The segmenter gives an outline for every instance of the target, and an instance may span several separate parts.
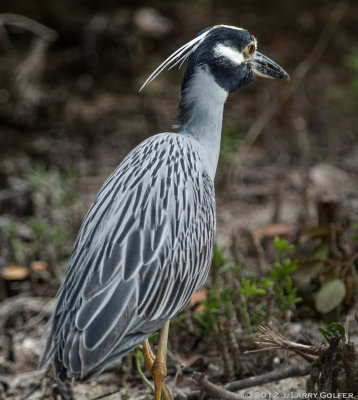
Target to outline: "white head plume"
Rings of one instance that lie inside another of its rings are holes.
[[[206,30],[198,36],[193,39],[181,47],[172,54],[161,64],[157,68],[148,78],[144,83],[139,90],[139,92],[146,86],[151,82],[166,68],[170,69],[179,64],[181,66],[184,61],[196,50],[203,41],[208,34],[214,27]]]

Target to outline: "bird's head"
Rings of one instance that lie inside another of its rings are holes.
[[[231,93],[241,87],[249,84],[254,80],[255,76],[278,79],[289,79],[289,76],[280,66],[257,50],[257,39],[246,30],[231,26],[219,25],[205,30],[199,33],[198,36],[205,35],[203,40],[197,48],[189,55],[187,67],[183,79],[183,87],[185,87],[188,80],[197,67],[202,67],[207,68],[219,85],[229,93]]]
[[[284,79],[288,80],[289,76],[280,66],[257,50],[257,39],[246,30],[232,26],[222,25],[218,25],[204,29],[192,40],[178,49],[161,64],[151,75],[143,85],[140,90],[148,84],[161,72],[167,67],[171,68],[176,65],[188,61],[187,66],[182,83],[183,90],[195,72],[199,69],[206,69],[214,78],[217,84],[224,89],[227,93],[231,93],[241,87],[249,84],[254,80],[255,76],[277,79]]]

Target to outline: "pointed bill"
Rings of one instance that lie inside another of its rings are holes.
[[[256,50],[252,56],[249,61],[252,67],[252,71],[258,76],[267,78],[280,79],[290,80],[290,77],[283,68],[282,68],[272,60]]]

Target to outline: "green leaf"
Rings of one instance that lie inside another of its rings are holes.
[[[251,282],[243,277],[241,280],[241,284],[242,288],[238,289],[238,293],[245,295],[247,298],[250,297],[258,295],[264,295],[266,292],[266,290],[262,288],[258,288],[255,281]]]
[[[346,290],[345,286],[341,280],[337,279],[332,280],[327,282],[320,288],[318,292],[315,300],[316,308],[320,313],[324,314],[329,312],[335,309],[343,300],[346,294]]]
[[[274,239],[273,243],[276,250],[279,254],[282,254],[286,252],[290,251],[294,249],[294,246],[289,244],[287,240],[283,239],[280,239],[277,235]]]
[[[219,248],[216,246],[214,247],[212,263],[213,267],[218,268],[225,266],[228,262],[224,255],[226,249],[225,247]]]
[[[346,332],[344,325],[340,323],[335,322],[330,324],[329,324],[327,328],[321,328],[323,327],[317,328],[329,343],[333,337],[340,336],[341,338],[345,338]]]
[[[323,336],[324,336],[328,343],[330,340],[330,335],[328,330],[324,328],[320,327],[318,329]]]
[[[337,333],[340,337],[344,338],[346,334],[346,331],[344,325],[341,323],[334,322],[328,325],[328,331],[333,334],[336,335]]]

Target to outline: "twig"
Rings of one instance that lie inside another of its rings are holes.
[[[260,337],[260,341],[256,342],[261,346],[265,346],[264,350],[273,349],[278,349],[291,350],[301,355],[303,354],[308,355],[316,356],[320,355],[328,349],[328,346],[320,346],[306,345],[299,343],[293,342],[287,339],[275,329],[269,326],[262,326],[262,325],[258,327],[262,334]]]
[[[17,26],[25,30],[29,31],[38,36],[50,42],[55,41],[58,37],[58,33],[54,30],[34,20],[29,18],[22,15],[15,14],[9,13],[0,13],[0,25],[10,25]]]
[[[260,239],[259,239],[253,235],[252,234],[253,243],[257,253],[258,257],[258,264],[261,277],[263,275],[267,264],[265,258],[265,253],[263,247],[262,247]]]
[[[266,383],[280,380],[296,376],[303,376],[309,374],[311,370],[311,364],[307,364],[303,366],[294,366],[278,371],[267,373],[261,375],[248,378],[233,382],[229,383],[223,387],[228,390],[235,391],[255,386],[261,385]]]
[[[194,373],[193,377],[207,394],[211,397],[227,400],[235,399],[242,399],[242,397],[232,392],[236,391],[284,379],[297,376],[304,376],[310,373],[312,367],[309,363],[303,366],[294,366],[278,371],[276,371],[232,382],[222,387],[210,382],[204,374],[198,373]],[[190,393],[188,399],[194,398],[194,393]],[[197,396],[199,392],[195,392],[195,396]]]
[[[41,385],[39,384],[41,383],[36,382],[35,384],[33,383],[34,386],[31,388],[30,389],[25,395],[25,396],[22,397],[18,400],[25,400],[29,399],[32,394],[37,390],[38,390]]]
[[[345,265],[345,266],[341,274],[342,276],[342,278],[343,280],[348,271],[352,266],[358,258],[358,251],[357,251],[347,260],[343,261],[343,265]],[[342,263],[341,264],[342,266]]]
[[[176,370],[173,381],[171,387],[171,393],[175,396],[177,381],[179,376],[181,375],[183,367],[178,361],[176,364]]]
[[[113,390],[109,392],[103,394],[90,399],[88,400],[98,400],[103,399],[112,395],[121,391],[121,389],[115,389],[117,390]]]
[[[321,258],[319,257],[311,258],[310,261],[326,263],[328,265],[322,270],[311,276],[311,280],[317,279],[318,277],[323,275],[330,271],[331,270],[337,267],[344,267],[341,273],[341,277],[343,280],[345,276],[352,265],[358,258],[358,251],[355,251],[349,258],[345,260],[337,260],[329,258]]]
[[[223,388],[209,381],[205,375],[197,372],[194,372],[193,376],[194,378],[200,386],[206,393],[208,397],[225,400],[243,400],[243,397],[242,397]]]
[[[28,186],[28,185],[23,184],[25,185],[19,185],[18,187],[14,188],[9,188],[0,190],[0,201],[2,201],[14,198],[15,197],[21,196],[28,193],[30,190]]]
[[[267,324],[268,325],[270,320],[271,320],[274,304],[275,295],[272,289],[273,288],[269,289],[268,288],[267,295],[268,293],[267,300],[267,310],[265,320],[265,324]]]
[[[234,321],[236,321],[236,319],[234,319],[235,314],[233,314],[233,316],[227,321],[227,325],[225,330],[227,339],[227,341],[231,354],[232,352],[232,357],[237,377],[238,375],[239,377],[241,371],[240,356],[241,355],[238,341],[237,341],[234,330]]]
[[[215,388],[215,393],[221,395],[225,395],[229,394],[237,397],[218,397],[216,398],[231,399],[242,399],[238,395],[232,392],[272,382],[296,376],[304,376],[310,373],[312,367],[309,363],[303,366],[294,366],[278,371],[276,371],[248,378],[232,382],[221,387],[218,386],[209,381],[206,376],[201,376],[202,374],[194,373],[194,377],[200,385],[210,396],[214,395],[213,391]],[[196,391],[191,393],[187,396],[187,400],[191,400],[197,398],[200,392]]]
[[[221,352],[223,360],[224,366],[224,373],[227,378],[233,377],[234,373],[231,361],[229,354],[226,337],[225,332],[223,325],[222,317],[218,316],[217,320],[217,324],[219,333],[219,345]]]
[[[34,314],[41,314],[49,316],[51,312],[53,304],[53,301],[46,298],[34,297],[21,297],[15,298],[13,297],[9,299],[2,302],[0,308],[0,320],[6,320],[10,316],[23,311],[30,312]]]
[[[338,349],[339,355],[344,365],[346,376],[346,381],[347,385],[345,389],[346,391],[358,393],[358,354],[353,343],[341,343]]]
[[[351,0],[340,0],[337,4],[321,33],[314,47],[305,59],[297,66],[292,75],[292,83],[284,88],[281,93],[280,99],[278,102],[268,105],[264,112],[260,115],[249,129],[239,150],[239,167],[243,164],[248,153],[254,143],[265,127],[272,118],[293,95],[301,83],[306,74],[311,70],[321,57],[326,49],[329,42],[342,18],[349,6]]]

